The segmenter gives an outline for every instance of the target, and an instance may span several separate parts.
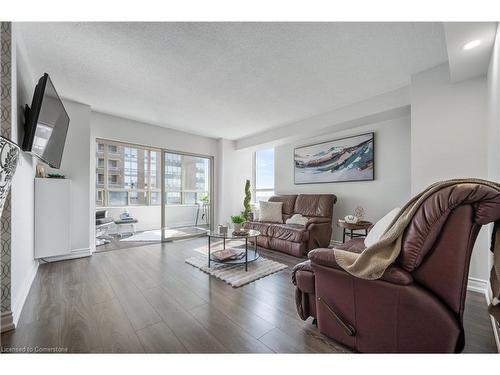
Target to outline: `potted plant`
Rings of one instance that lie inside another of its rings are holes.
[[[242,226],[242,225],[245,221],[244,217],[240,215],[234,215],[236,216],[231,216],[231,220],[233,224],[235,232],[241,230]]]
[[[245,220],[249,220],[249,216],[252,209],[251,204],[251,189],[250,180],[246,180],[245,185],[245,197],[243,202],[244,210],[242,213],[242,215]]]

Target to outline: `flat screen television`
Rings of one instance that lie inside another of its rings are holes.
[[[60,168],[64,147],[70,119],[58,94],[48,74],[46,72],[39,80],[34,92],[31,108],[26,105],[25,110],[25,133],[22,146],[23,150],[31,153],[49,165],[54,168]]]

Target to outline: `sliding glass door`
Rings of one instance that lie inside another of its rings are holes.
[[[204,156],[180,153],[169,151],[163,151],[162,164],[163,175],[162,180],[163,199],[162,204],[162,240],[164,241],[204,235],[210,230],[212,213],[212,166],[213,158]]]
[[[213,157],[169,151],[163,149],[103,139],[96,139],[95,197],[96,215],[105,224],[99,224],[96,228],[97,236],[96,242],[100,245],[99,250],[105,251],[130,247],[156,242],[205,235],[212,223],[212,189]]]

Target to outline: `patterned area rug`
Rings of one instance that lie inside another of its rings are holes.
[[[245,271],[244,265],[229,265],[213,263],[209,269],[208,266],[208,260],[206,256],[199,255],[186,259],[185,262],[215,277],[224,281],[234,287],[240,287],[249,283],[287,268],[284,264],[261,257],[255,261],[248,264],[248,271]]]

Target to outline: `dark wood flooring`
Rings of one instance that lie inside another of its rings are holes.
[[[198,254],[191,249],[206,245],[206,237],[163,244],[156,244],[95,254],[91,257],[41,265],[22,312],[17,329],[3,334],[1,343],[3,350],[21,348],[38,348],[42,351],[82,352],[177,353],[336,353],[349,351],[337,343],[319,334],[310,319],[305,322],[299,319],[295,311],[293,286],[290,281],[291,267],[300,260],[288,255],[262,250],[264,256],[287,264],[290,268],[240,288],[233,288],[220,280],[213,278],[184,262],[187,257]],[[466,352],[495,352],[496,349],[483,295],[468,292],[465,316]]]

